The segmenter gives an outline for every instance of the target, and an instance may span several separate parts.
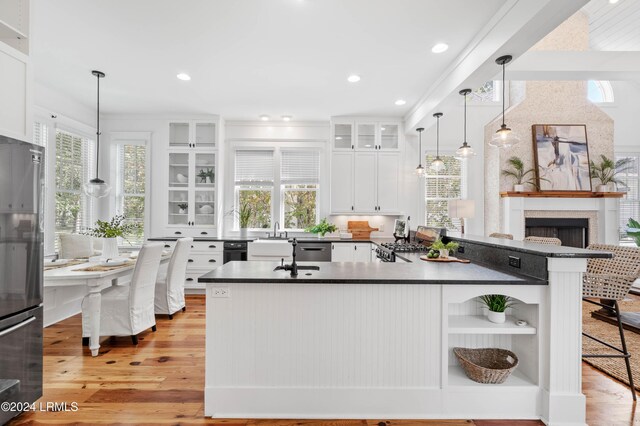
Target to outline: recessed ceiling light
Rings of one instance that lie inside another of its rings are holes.
[[[360,76],[356,74],[353,74],[349,76],[347,80],[352,83],[358,82],[362,79],[361,78]]]
[[[611,4],[615,4],[618,3],[619,0],[609,0],[610,5]]]
[[[445,52],[448,48],[449,47],[447,44],[443,43],[438,43],[432,47],[432,52],[435,53],[440,53]]]
[[[188,81],[192,79],[191,78],[188,74],[184,73],[178,73],[176,77],[180,80],[184,81]]]
[[[381,127],[381,131],[385,131],[387,129],[385,127]]]
[[[292,117],[289,115],[283,115],[282,118],[283,121],[287,122],[291,121]]]
[[[261,115],[260,118],[263,121],[269,121],[270,117],[267,115]]]
[[[406,104],[406,101],[402,99],[399,99],[395,101],[395,105],[397,106],[401,106]]]

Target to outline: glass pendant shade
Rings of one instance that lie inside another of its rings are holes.
[[[111,186],[98,177],[99,165],[100,143],[100,134],[101,136],[100,127],[100,79],[105,77],[105,73],[93,69],[92,73],[97,79],[97,120],[96,143],[96,177],[83,185],[83,192],[87,195],[96,198],[102,198],[110,194]]]
[[[489,142],[489,145],[500,148],[508,148],[520,142],[520,138],[505,124],[505,65],[512,60],[512,56],[507,55],[496,58],[496,63],[502,67],[502,123],[500,129],[498,129]]]
[[[432,170],[438,172],[445,170],[446,168],[444,161],[439,157],[439,125],[440,119],[444,114],[439,112],[432,115],[437,119],[436,136],[437,136],[436,141],[436,158],[432,162],[429,167]]]
[[[502,124],[500,129],[495,132],[492,138],[489,143],[492,146],[500,148],[507,148],[515,145],[520,142],[520,139],[516,133],[514,132],[504,124]]]
[[[421,164],[417,166],[415,170],[415,174],[420,177],[424,175],[425,173],[425,169]]]
[[[456,157],[461,158],[466,158],[471,157],[476,155],[476,154],[472,147],[466,142],[464,142],[462,146],[456,150]]]
[[[110,193],[111,186],[102,180],[98,178],[95,178],[84,184],[83,187],[85,194],[95,198],[102,198],[106,196]]]
[[[416,168],[415,170],[415,174],[419,177],[420,177],[424,176],[425,172],[425,168],[421,165],[422,159],[422,154],[423,156],[422,150],[421,137],[422,133],[425,129],[421,127],[422,128],[417,128],[416,130],[419,134],[419,164]]]
[[[467,158],[475,155],[474,151],[468,143],[467,140],[467,94],[471,93],[471,89],[463,89],[458,93],[464,97],[464,134],[463,144],[456,151],[456,158]]]
[[[435,160],[434,159],[429,168],[437,172],[445,170],[446,168],[444,161],[438,156],[437,156]]]

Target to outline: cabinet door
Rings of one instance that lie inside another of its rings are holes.
[[[377,165],[377,201],[378,211],[382,213],[390,213],[399,212],[399,183],[400,153],[394,153],[378,152]]]
[[[331,213],[351,213],[354,209],[353,199],[354,179],[353,152],[337,152],[332,155],[331,174]]]
[[[400,133],[400,128],[399,124],[380,123],[380,140],[378,150],[392,150],[396,151],[399,149]]]
[[[20,54],[10,47],[3,43],[0,43],[0,100],[0,134],[24,140],[30,139],[31,131],[30,127],[32,124],[28,114],[29,104],[27,94],[30,91],[26,88],[30,85],[29,72],[29,64],[27,56]],[[7,4],[11,2],[1,2]]]
[[[350,243],[332,243],[332,251],[331,262],[353,262],[355,257],[354,244]]]
[[[377,133],[377,127],[375,123],[358,123],[356,126],[356,148],[359,150],[376,150],[378,142]]]
[[[356,152],[354,159],[354,204],[355,212],[360,213],[375,212],[377,204],[376,189],[376,164],[377,152]]]
[[[168,155],[169,160],[168,165],[168,211],[167,225],[172,226],[187,226],[189,221],[189,211],[190,207],[189,202],[189,182],[191,175],[190,161],[188,152],[170,152]]]
[[[202,122],[198,121],[194,123],[193,130],[193,135],[191,138],[192,143],[194,143],[196,147],[215,147],[216,143],[216,124],[212,122]]]
[[[216,209],[215,198],[216,167],[215,154],[210,153],[197,152],[194,154],[195,160],[195,167],[193,172],[194,180],[194,193],[193,197],[194,201],[193,208],[193,222],[195,226],[207,226],[211,227],[215,226],[215,213]]]
[[[186,147],[190,145],[190,126],[189,122],[173,122],[169,123],[169,146],[182,147]]]
[[[354,262],[371,262],[371,243],[355,243],[353,249],[354,247]]]
[[[332,123],[332,132],[333,150],[349,150],[353,149],[354,142],[353,129],[353,123]]]

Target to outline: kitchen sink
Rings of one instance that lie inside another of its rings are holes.
[[[292,246],[287,239],[260,239],[249,243],[248,246],[248,256],[249,260],[274,260],[278,261],[284,257],[285,261],[290,259],[292,254]]]

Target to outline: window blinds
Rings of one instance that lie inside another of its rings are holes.
[[[621,241],[632,240],[626,236],[626,227],[629,217],[640,221],[640,153],[630,153],[628,154],[620,154],[616,155],[616,161],[625,158],[632,158],[634,161],[632,168],[628,171],[619,175],[618,178],[625,183],[626,187],[619,190],[625,190],[627,194],[620,200],[619,209],[619,230]]]
[[[245,185],[272,186],[274,181],[274,152],[271,150],[237,150],[235,156],[235,185]]]
[[[319,184],[319,152],[315,150],[283,150],[281,154],[281,184]]]

